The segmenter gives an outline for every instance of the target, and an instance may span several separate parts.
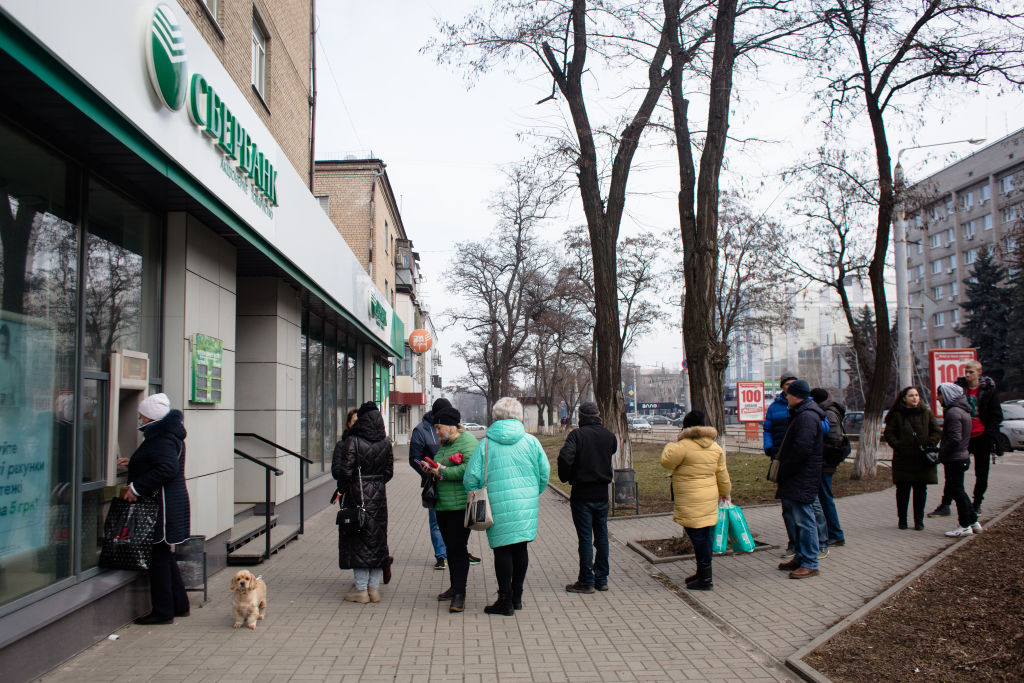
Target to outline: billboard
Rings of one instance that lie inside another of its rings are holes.
[[[942,409],[939,403],[937,390],[939,385],[946,382],[955,382],[957,378],[964,376],[965,365],[968,360],[977,360],[977,353],[974,348],[967,349],[933,349],[929,351],[930,392],[933,412],[938,417],[942,416]]]
[[[738,421],[743,422],[763,422],[765,418],[764,395],[764,382],[758,381],[741,381],[736,383]]]

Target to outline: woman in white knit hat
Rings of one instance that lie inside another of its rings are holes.
[[[172,553],[172,546],[186,540],[190,532],[190,509],[184,474],[185,468],[185,444],[186,432],[181,411],[171,409],[167,394],[160,393],[146,397],[139,406],[139,428],[145,439],[131,457],[118,459],[118,465],[128,467],[128,484],[120,496],[128,501],[155,496],[160,505],[153,540],[153,549],[149,571],[152,608],[150,613],[135,620],[137,624],[156,625],[173,623],[174,617],[188,616],[190,605],[177,564]]]

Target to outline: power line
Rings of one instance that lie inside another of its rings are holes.
[[[333,68],[326,49],[317,31],[317,41],[320,46],[322,55],[327,63],[328,69],[338,95],[359,148],[364,148],[352,117],[335,75]]]

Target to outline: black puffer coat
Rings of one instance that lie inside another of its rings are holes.
[[[332,472],[346,507],[358,506],[360,495],[371,520],[366,531],[343,534],[339,528],[339,569],[387,567],[389,553],[387,540],[388,514],[385,484],[393,477],[393,456],[391,442],[386,436],[380,411],[375,409],[360,415],[344,440],[338,442],[333,453]],[[359,469],[361,469],[362,494],[360,494]]]
[[[925,447],[934,447],[940,442],[940,427],[934,415],[923,403],[914,408],[910,408],[904,405],[890,410],[885,419],[884,440],[893,450],[892,473],[893,483],[918,483],[937,484],[937,465],[926,465],[918,444]],[[914,433],[918,436],[915,442]]]
[[[599,417],[580,415],[580,428],[571,431],[559,453],[557,462],[559,479],[572,485],[570,499],[591,502],[608,501],[609,484],[613,478],[612,458],[617,449],[617,438],[611,431],[604,427]]]
[[[140,497],[156,496],[160,504],[154,536],[154,542],[163,541],[172,545],[185,541],[190,536],[190,503],[185,481],[185,445],[186,431],[183,425],[183,413],[178,410],[171,410],[163,419],[149,423],[141,428],[145,440],[132,455],[128,465],[128,482]]]
[[[823,441],[823,430],[821,422],[826,415],[814,401],[808,399],[790,409],[790,420],[778,454],[779,465],[776,498],[787,499],[803,504],[813,503],[818,495],[821,480]]]

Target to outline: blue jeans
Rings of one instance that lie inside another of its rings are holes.
[[[607,584],[609,572],[609,543],[607,527],[609,504],[607,500],[591,502],[570,500],[571,511],[578,538],[579,569],[578,582],[583,585],[591,586]]]
[[[842,542],[846,540],[840,525],[832,491],[832,481],[834,473],[823,473],[819,489],[818,500],[823,513],[827,528],[826,540],[828,544]],[[819,521],[819,543],[821,538]]]
[[[813,503],[809,504],[813,512],[817,533],[818,543],[821,548],[827,548],[829,539],[828,524],[820,501],[816,498]],[[786,517],[785,511],[783,511],[783,517],[786,528],[788,539],[787,550],[792,551],[795,547],[796,531],[792,519]]]
[[[353,568],[355,585],[358,590],[364,590],[368,587],[372,588],[376,588],[380,586],[383,576],[383,568]]]
[[[710,567],[712,564],[712,552],[713,544],[712,537],[714,532],[715,526],[707,526],[709,527],[697,528],[683,527],[690,539],[694,549],[696,563],[697,567]]]
[[[795,500],[783,498],[782,503],[783,516],[788,528],[792,525],[794,536],[795,560],[803,567],[810,569],[817,569],[819,548],[818,539],[818,527],[812,503],[800,503]]]
[[[432,545],[433,545],[435,559],[447,558],[447,551],[438,524],[435,509],[428,509],[428,520]]]

